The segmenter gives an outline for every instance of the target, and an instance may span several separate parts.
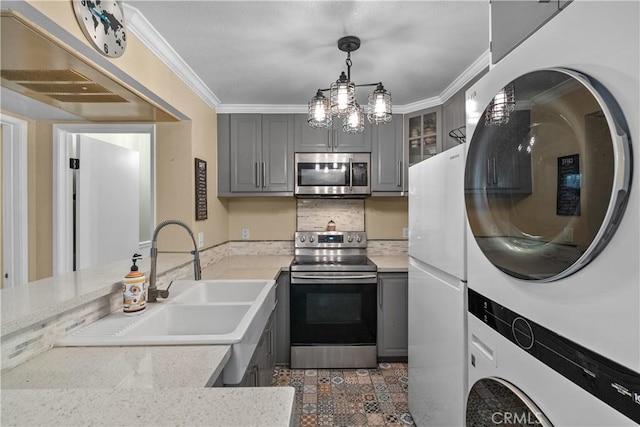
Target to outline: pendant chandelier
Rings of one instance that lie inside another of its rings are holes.
[[[392,105],[390,92],[385,89],[381,82],[357,85],[351,81],[351,53],[360,47],[360,38],[353,36],[347,36],[338,40],[338,48],[342,51],[347,52],[347,74],[343,71],[337,81],[331,84],[329,89],[318,89],[317,94],[308,102],[308,124],[314,128],[331,128],[333,116],[343,119],[343,131],[350,133],[361,133],[364,129],[364,119],[365,113],[364,108],[360,106],[356,100],[355,87],[376,86],[375,90],[369,95],[366,115],[368,120],[372,124],[382,124],[389,123],[392,119]],[[323,94],[328,91],[329,99]]]
[[[515,86],[513,82],[511,82],[497,93],[488,106],[485,115],[485,126],[500,126],[508,123],[510,119],[510,113],[515,110]]]

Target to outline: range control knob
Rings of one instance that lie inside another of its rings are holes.
[[[362,240],[362,239],[361,235],[357,235],[356,238],[356,240],[359,244]]]
[[[350,234],[347,238],[347,240],[350,244],[353,240],[353,238]]]
[[[302,242],[305,242],[306,238],[304,235],[300,235],[299,239],[301,243]]]
[[[309,239],[309,241],[313,243],[315,239],[314,236],[310,236]]]

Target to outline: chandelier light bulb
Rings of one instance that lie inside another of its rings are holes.
[[[376,125],[388,123],[392,121],[391,104],[391,94],[379,83],[373,93],[368,96],[367,117],[369,122]]]
[[[331,126],[332,120],[330,112],[329,100],[323,95],[321,90],[318,90],[317,94],[308,102],[308,124],[314,128],[327,128]]]
[[[364,110],[357,102],[349,109],[348,114],[344,119],[343,124],[343,130],[348,133],[361,133],[364,129]]]
[[[348,106],[348,98],[347,89],[346,85],[342,84],[338,86],[338,109],[341,110],[345,110]]]
[[[332,115],[344,118],[348,113],[349,109],[355,104],[355,84],[349,80],[344,72],[342,72],[338,80],[333,83],[330,88],[330,97],[331,113]]]

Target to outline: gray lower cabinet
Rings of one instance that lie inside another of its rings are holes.
[[[218,119],[218,196],[249,195],[256,193],[277,193],[277,195],[293,195],[293,166],[294,124],[292,114],[219,114]]]
[[[290,361],[290,276],[288,271],[284,271],[278,276],[277,280],[276,301],[277,299],[276,312],[276,349],[275,353],[276,361],[275,363],[279,365],[289,365]]]
[[[403,150],[403,115],[394,115],[391,123],[374,126],[372,133],[371,174],[371,188],[373,196],[394,195],[398,195],[407,189],[407,165],[405,164]]]
[[[274,354],[275,350],[275,310],[268,321],[243,377],[241,381],[237,384],[226,385],[233,387],[263,387],[271,385],[271,380],[275,366],[275,358]]]
[[[342,130],[342,119],[334,119],[332,127],[328,129],[316,128],[312,128],[308,125],[307,120],[308,116],[305,114],[295,114],[295,152],[370,152],[372,147],[372,129],[377,126],[366,123],[363,133],[354,134],[348,134]]]
[[[408,273],[379,273],[378,278],[378,313],[377,352],[379,360],[405,360],[408,355]]]

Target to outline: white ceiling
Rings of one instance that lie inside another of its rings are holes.
[[[137,0],[124,2],[138,10],[220,101],[221,107],[239,105],[304,106],[319,88],[327,88],[345,68],[346,54],[337,48],[337,40],[346,35],[355,35],[363,41],[360,49],[352,53],[352,79],[357,85],[381,81],[391,93],[395,106],[404,106],[440,96],[462,74],[489,50],[489,0],[459,1],[246,1]],[[370,88],[357,89],[359,102],[365,104]]]

